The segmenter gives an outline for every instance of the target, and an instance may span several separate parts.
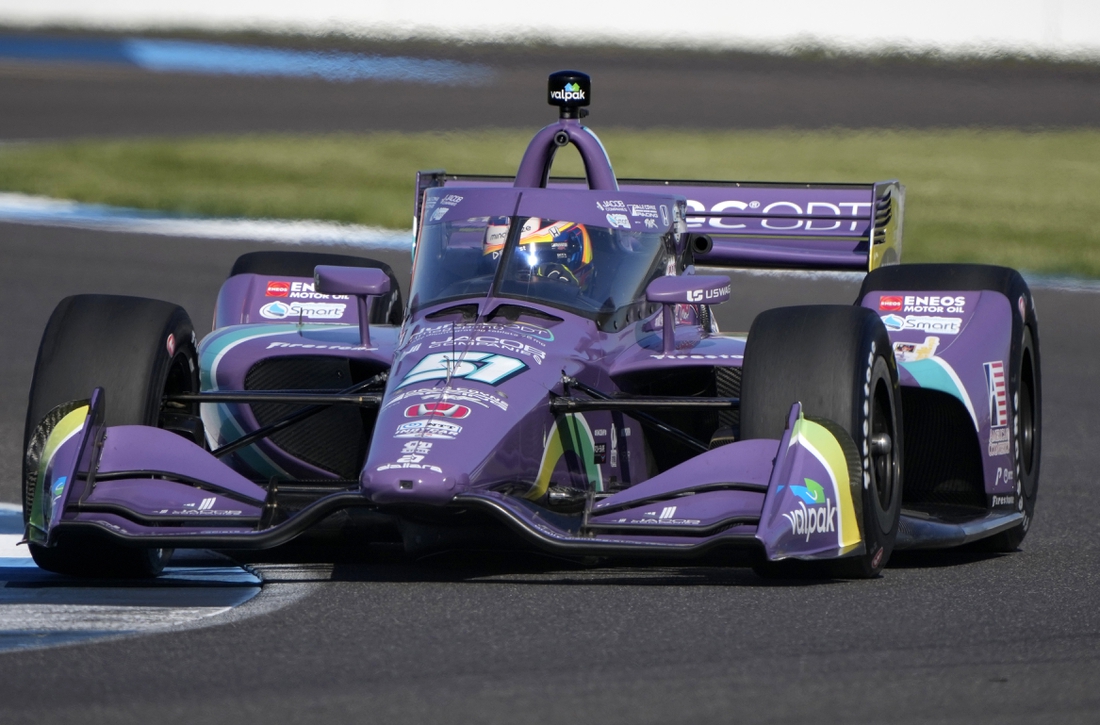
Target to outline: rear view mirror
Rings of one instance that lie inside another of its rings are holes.
[[[370,298],[386,294],[390,291],[390,278],[383,269],[324,265],[317,265],[314,271],[314,288],[317,292],[328,295],[348,295],[356,297],[358,313],[360,337],[360,344],[365,347],[370,347],[369,325],[370,315]]]

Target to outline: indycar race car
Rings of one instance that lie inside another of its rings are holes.
[[[974,542],[1004,552],[1019,546],[1034,515],[1040,463],[1041,405],[1039,335],[1029,287],[1013,269],[976,265],[900,265],[904,189],[897,181],[863,184],[794,184],[617,179],[600,141],[582,122],[592,91],[586,74],[564,70],[550,76],[549,99],[561,118],[535,134],[513,178],[422,172],[417,177],[413,271],[406,301],[389,266],[371,259],[297,252],[255,252],[239,258],[218,296],[213,332],[198,342],[187,312],[169,302],[85,294],[63,299],[48,323],[37,359],[25,432],[24,491],[26,541],[41,568],[77,575],[154,577],[174,548],[257,549],[278,546],[339,516],[361,515],[412,552],[502,542],[572,557],[690,557],[736,550],[763,576],[876,577],[896,549],[951,547]],[[729,276],[698,274],[697,267],[766,267],[867,272],[855,304],[777,308],[758,315],[747,335],[720,333],[710,310],[731,297]],[[585,179],[550,179],[555,150],[572,143],[584,161]]]

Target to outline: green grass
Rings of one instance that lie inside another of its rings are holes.
[[[994,130],[796,132],[792,131],[682,132],[605,129],[600,133],[619,176],[804,181],[869,181],[899,177],[907,186],[904,261],[983,261],[1039,272],[1100,277],[1100,130],[1029,132]],[[513,173],[531,134],[527,131],[482,131],[458,134],[274,135],[123,141],[90,141],[0,146],[0,189],[116,205],[207,215],[326,219],[399,228],[411,225],[413,179],[416,169],[440,168],[467,173]],[[572,149],[560,154],[555,174],[580,175],[582,166]]]

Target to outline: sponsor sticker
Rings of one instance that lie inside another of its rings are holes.
[[[596,202],[596,205],[599,210],[605,212],[627,212],[627,205],[622,200],[610,200],[608,201],[602,201]]]
[[[394,393],[385,404],[385,409],[407,398],[419,398],[427,400],[438,400],[442,402],[460,401],[466,403],[472,403],[485,408],[492,406],[496,407],[503,411],[508,411],[508,403],[500,397],[475,389],[460,387],[449,387],[444,389],[434,388],[421,388],[405,391],[399,391]]]
[[[701,360],[724,359],[743,359],[743,355],[719,354],[651,354],[649,358],[660,360]]]
[[[960,333],[962,318],[950,317],[924,316],[912,315],[902,316],[895,314],[888,314],[881,318],[889,331],[918,330],[931,333],[946,334],[954,335]]]
[[[447,214],[450,209],[446,207],[438,207],[432,214],[430,218],[430,222],[435,222],[440,220]]]
[[[659,209],[661,220],[662,225],[666,227],[670,224],[668,209],[667,205],[660,205]]]
[[[462,426],[442,420],[432,418],[415,420],[399,425],[394,434],[394,438],[422,438],[452,440],[462,431]]]
[[[532,358],[540,366],[545,359],[546,353],[543,349],[536,348],[517,340],[489,335],[479,335],[472,337],[463,335],[430,342],[429,349],[436,349],[440,348],[451,349],[458,347],[478,346],[504,350],[511,353],[522,355]]]
[[[804,536],[807,542],[813,533],[835,533],[839,510],[825,494],[823,486],[810,478],[804,478],[805,486],[791,485],[790,490],[798,499],[798,508],[783,514],[791,526],[791,535]]]
[[[677,506],[667,506],[658,511],[647,511],[643,513],[644,518],[627,520],[619,518],[618,523],[642,524],[675,525],[697,525],[701,523],[699,519],[690,519],[676,518]]]
[[[540,344],[554,341],[554,335],[552,331],[537,325],[525,322],[503,323],[488,322],[482,323],[447,324],[435,326],[427,326],[416,331],[408,340],[408,344],[415,343],[427,337],[453,333],[457,335],[471,335],[484,333],[505,334],[532,338]]]
[[[261,307],[260,314],[263,318],[279,320],[289,318],[301,318],[313,320],[338,320],[342,318],[348,305],[341,303],[301,302],[285,303],[281,301],[274,301]]]
[[[687,300],[690,302],[706,302],[724,297],[728,297],[731,292],[731,284],[718,289],[700,289],[687,291]]]
[[[992,503],[993,507],[1007,505],[1011,506],[1015,504],[1015,495],[994,495],[992,498]]]
[[[452,207],[456,205],[462,201],[464,197],[457,195],[453,194],[448,194],[441,199],[439,205]]]
[[[882,310],[894,312],[902,311],[903,305],[903,298],[900,296],[880,296],[879,309]]]
[[[266,296],[271,297],[287,297],[291,288],[291,283],[284,281],[269,281],[266,288]]]
[[[562,90],[550,92],[551,99],[563,101],[585,100],[584,92],[581,88],[578,83],[566,83]]]
[[[938,337],[934,336],[926,336],[922,343],[906,342],[895,342],[893,346],[895,357],[898,362],[913,362],[934,357],[940,341]]]
[[[605,443],[598,443],[593,445],[593,464],[602,464],[606,462],[607,444]]]
[[[907,312],[930,313],[964,313],[966,300],[964,296],[918,295],[907,295],[903,297],[902,311]]]
[[[983,367],[986,375],[990,419],[992,427],[1006,427],[1008,423],[1007,389],[1003,361],[984,362]]]
[[[467,406],[455,403],[433,402],[412,405],[407,407],[404,412],[405,417],[439,417],[455,419],[465,419],[470,415],[471,409]]]
[[[655,219],[658,217],[658,211],[656,205],[648,204],[629,204],[628,208],[631,216],[636,217],[652,218]]]
[[[288,297],[292,299],[344,300],[346,300],[350,297],[346,295],[326,295],[315,291],[315,286],[313,282],[292,282],[290,286]]]
[[[610,213],[605,215],[610,227],[616,228],[631,229],[631,225],[628,217],[624,214],[614,214]]]
[[[344,351],[366,351],[377,350],[377,347],[369,347],[357,345],[324,344],[273,342],[268,344],[267,349],[324,349]]]
[[[1007,455],[1010,453],[1010,444],[1008,428],[1004,427],[990,429],[990,436],[988,446],[988,456],[992,457],[996,456]]]

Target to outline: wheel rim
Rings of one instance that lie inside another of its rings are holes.
[[[896,433],[888,380],[881,378],[876,380],[870,408],[869,435],[870,458],[868,467],[871,480],[871,487],[875,494],[880,522],[884,529],[889,528],[890,522],[883,520],[892,507],[897,481],[898,458],[895,452],[898,444]]]

